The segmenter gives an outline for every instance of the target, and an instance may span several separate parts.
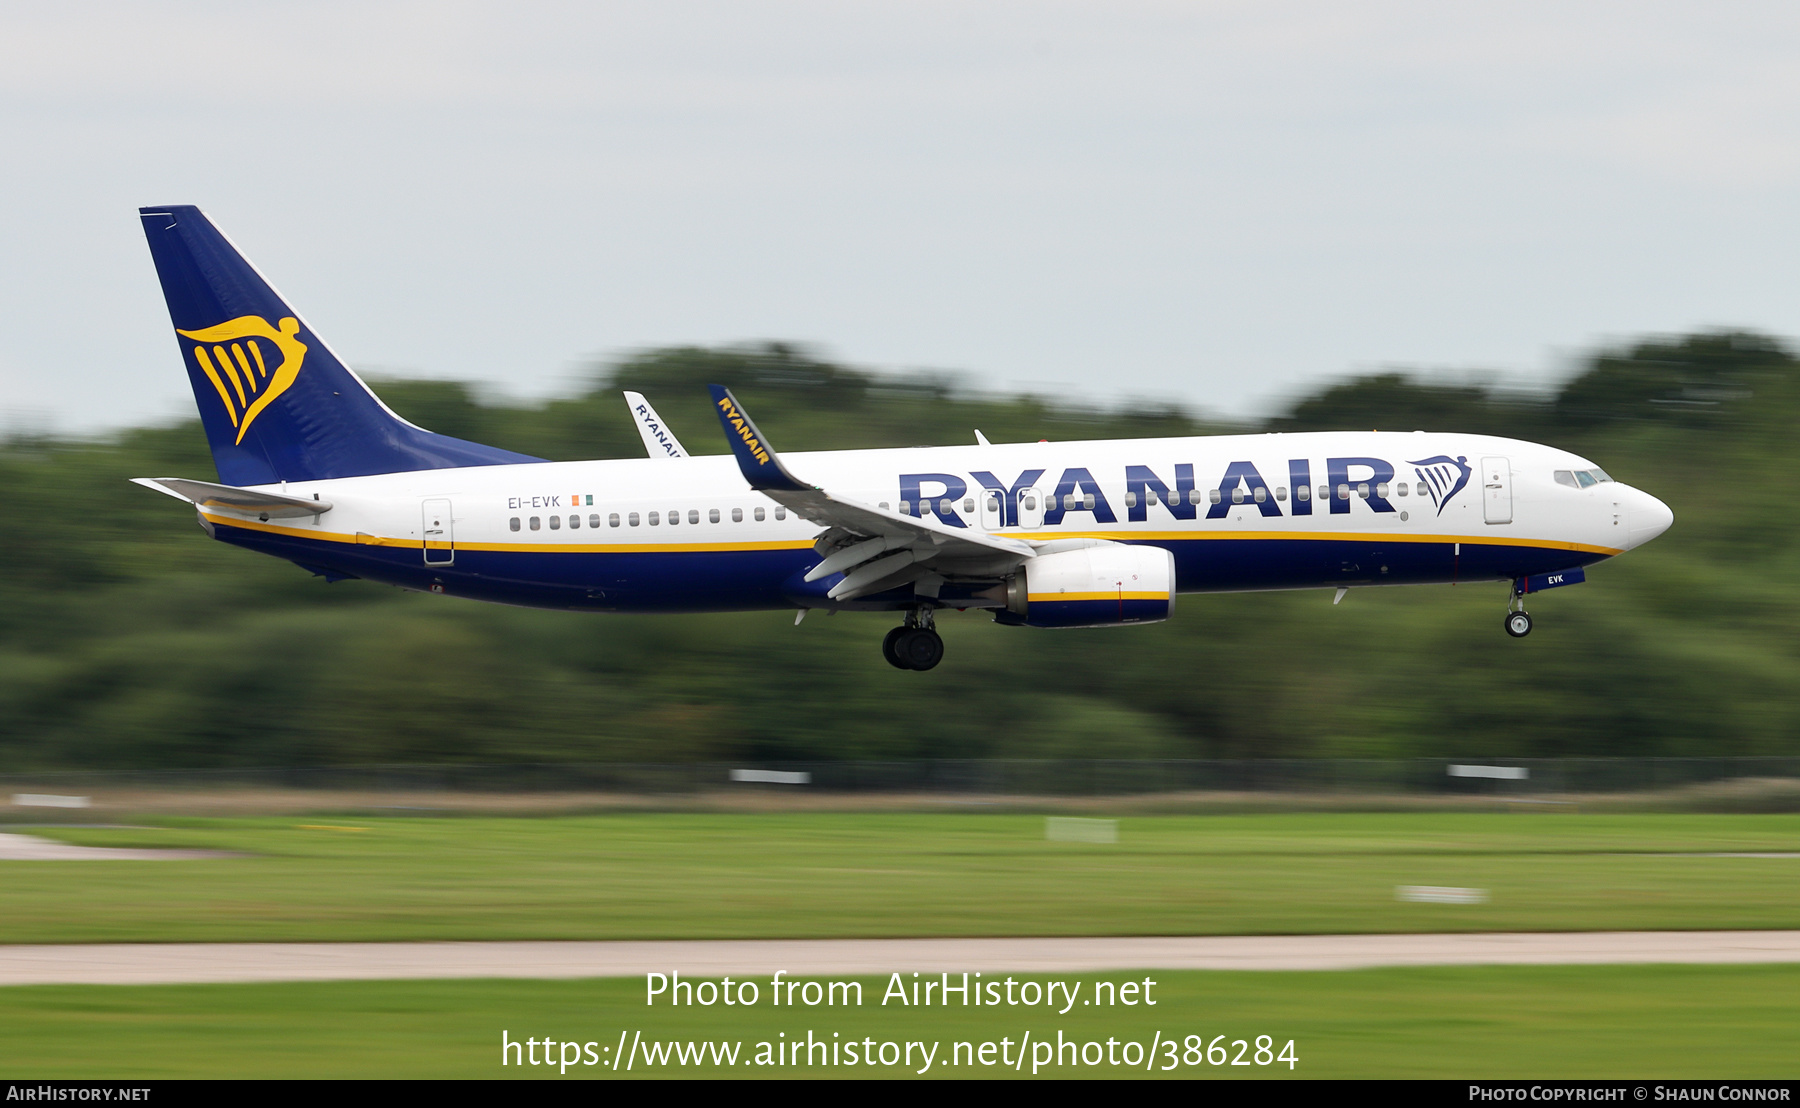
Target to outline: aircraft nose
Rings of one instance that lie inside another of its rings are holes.
[[[1671,509],[1659,499],[1641,490],[1631,488],[1627,506],[1629,534],[1629,549],[1638,547],[1660,536],[1672,525],[1674,517]]]

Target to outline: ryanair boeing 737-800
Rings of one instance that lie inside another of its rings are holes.
[[[1051,629],[1158,622],[1171,616],[1177,593],[1328,588],[1485,581],[1510,582],[1504,628],[1515,637],[1529,633],[1528,594],[1584,580],[1584,567],[1647,543],[1672,525],[1670,509],[1570,452],[1508,438],[1440,433],[1342,432],[1003,444],[863,450],[778,455],[730,390],[711,387],[731,455],[691,457],[642,396],[626,394],[649,457],[556,463],[425,431],[394,414],[368,389],[195,206],[141,208],[140,214],[220,479],[144,478],[138,482],[193,504],[210,537],[289,560],[329,580],[360,578],[456,597],[557,609],[659,612],[783,609],[880,610],[904,615],[883,641],[884,658],[899,669],[930,670],[943,656],[934,616],[942,608],[989,610],[997,623]]]

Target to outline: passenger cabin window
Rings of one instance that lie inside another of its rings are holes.
[[[600,515],[596,514],[590,514],[588,518],[588,524],[590,528],[597,529],[601,526]],[[617,526],[618,520],[615,514],[611,520],[612,526]]]
[[[1208,497],[1211,504],[1216,505],[1222,503],[1222,496],[1219,489],[1215,488],[1208,491]]]
[[[1395,490],[1398,496],[1404,497],[1408,495],[1409,487],[1408,483],[1404,482],[1399,482],[1396,486]]]
[[[572,529],[579,529],[581,525],[581,517],[577,514],[572,514],[569,518],[569,527]]]
[[[1190,489],[1187,494],[1187,500],[1190,505],[1200,505],[1202,498],[1201,490]]]
[[[1275,497],[1277,501],[1285,501],[1287,498],[1287,488],[1284,486],[1276,488]]]
[[[561,523],[561,517],[553,515],[554,516],[549,517],[549,526],[551,530],[555,530],[560,529]]]
[[[651,511],[647,513],[647,522],[649,526],[658,526],[660,522],[659,512],[655,511]]]
[[[673,526],[679,525],[681,521],[681,514],[680,510],[670,510],[667,515],[667,519],[668,525]]]
[[[1294,492],[1296,500],[1301,501],[1310,501],[1311,497],[1311,488],[1308,486],[1296,486]]]
[[[1351,491],[1348,483],[1342,483],[1337,486],[1337,498],[1340,500],[1349,500]]]
[[[1035,496],[1027,495],[1022,497],[1022,506],[1025,511],[1035,511],[1037,506],[1037,500]]]
[[[689,524],[697,525],[700,520],[698,510],[690,509],[688,513],[688,520]]]
[[[776,520],[784,520],[786,517],[786,511],[785,507],[778,506],[775,510],[774,514]]]
[[[731,511],[731,518],[733,522],[743,522],[743,510],[740,508],[733,508]]]
[[[973,498],[966,498],[963,504],[962,512],[972,514],[975,510],[975,503]]]
[[[1137,494],[1129,490],[1125,495],[1125,503],[1128,508],[1136,508],[1138,501]]]
[[[1420,496],[1424,496],[1428,495],[1428,488],[1426,483],[1421,481],[1416,484],[1416,494]]]
[[[1331,495],[1330,486],[1326,485],[1320,485],[1317,489],[1317,498],[1322,501],[1330,499]]]
[[[1244,500],[1243,488],[1234,488],[1231,492],[1231,502],[1234,504],[1242,504]]]
[[[613,528],[619,527],[621,522],[619,513],[611,513],[608,518],[609,526]]]
[[[540,530],[541,525],[540,517],[532,516],[529,520],[529,528],[534,531]]]
[[[719,508],[709,509],[708,518],[709,522],[716,524],[720,522],[721,516]]]
[[[1254,500],[1258,503],[1262,503],[1266,501],[1267,497],[1267,489],[1263,486],[1259,486],[1254,489]]]
[[[1086,494],[1083,499],[1082,506],[1087,511],[1094,511],[1097,503],[1097,498],[1095,494]]]
[[[765,509],[759,506],[755,508],[753,513],[755,521],[759,522],[765,520]]]
[[[1357,484],[1357,495],[1361,498],[1366,500],[1371,496],[1371,489],[1367,482]]]
[[[512,517],[509,522],[509,529],[514,532],[521,530],[521,522],[519,517]]]
[[[634,527],[640,526],[640,515],[636,512],[629,512],[628,519],[629,526]]]

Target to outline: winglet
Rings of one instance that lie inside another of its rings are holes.
[[[625,390],[624,395],[649,457],[656,458],[684,458],[689,456],[665,422],[642,394]]]
[[[752,488],[765,491],[810,492],[814,487],[801,482],[785,469],[775,452],[728,389],[714,383],[709,388],[727,438],[743,475]]]

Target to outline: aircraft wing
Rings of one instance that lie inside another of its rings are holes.
[[[683,458],[689,456],[665,422],[642,394],[625,390],[624,395],[636,426],[648,454],[652,458]]]
[[[930,578],[949,574],[990,575],[1004,574],[1034,555],[1034,547],[1026,542],[948,524],[923,516],[910,516],[841,496],[804,482],[792,475],[728,389],[712,384],[711,391],[724,431],[745,479],[754,488],[805,519],[827,529],[814,547],[826,557],[806,577],[809,582],[841,571],[846,577],[827,593],[833,600],[846,600],[916,581],[931,595],[935,595]]]
[[[320,515],[332,508],[331,502],[275,494],[208,482],[177,478],[133,478],[133,482],[204,508],[222,509],[249,514],[259,514],[269,518],[285,518]]]

